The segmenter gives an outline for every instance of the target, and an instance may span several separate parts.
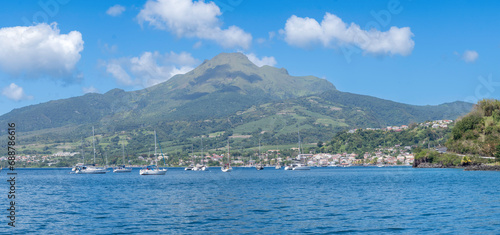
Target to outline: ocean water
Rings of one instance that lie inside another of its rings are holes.
[[[270,168],[260,171],[250,168],[236,168],[230,173],[222,173],[219,168],[211,168],[209,172],[194,172],[172,167],[164,176],[139,176],[139,169],[120,174],[110,172],[104,175],[69,175],[70,169],[19,169],[17,177],[16,208],[16,228],[7,227],[7,170],[1,171],[0,196],[0,233],[17,234],[191,234],[223,233],[272,234],[287,233],[303,234],[360,233],[371,234],[392,233],[415,234],[443,233],[456,234],[500,234],[500,172],[468,172],[458,169],[414,169],[406,167],[352,167],[348,168],[313,168],[309,171],[287,171]]]

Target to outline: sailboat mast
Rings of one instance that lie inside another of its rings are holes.
[[[229,137],[227,141],[228,143],[228,167],[230,167],[230,161],[231,163],[230,158],[230,150],[229,139]]]
[[[123,163],[125,166],[125,160],[124,149],[124,145],[122,142],[122,149]]]
[[[301,154],[301,143],[300,136],[300,132],[298,129],[298,133],[299,147],[299,157]]]
[[[261,141],[259,138],[259,146],[258,159],[260,164],[261,160],[261,154],[260,156],[261,152],[260,154],[261,150],[260,147],[261,149]]]
[[[95,134],[94,130],[94,126],[92,127],[93,135],[92,141],[93,143],[93,148],[94,156],[93,163],[95,164],[96,151],[95,146],[94,134]]]
[[[154,152],[155,150],[154,155],[156,159],[157,151],[157,141],[156,130],[154,130],[154,141],[155,145]]]
[[[201,145],[202,155],[202,159],[204,157],[204,153],[203,142],[203,135],[201,135]]]
[[[82,154],[81,152],[82,156],[82,163],[85,164],[84,155],[83,142],[83,138],[81,138],[81,150]]]

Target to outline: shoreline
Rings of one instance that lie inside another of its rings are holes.
[[[412,167],[415,168],[451,168],[462,169],[465,171],[500,171],[500,165],[489,165],[483,164],[467,166],[463,166],[445,165],[438,163],[431,163],[423,162],[425,163],[416,164]]]

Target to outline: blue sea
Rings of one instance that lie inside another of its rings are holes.
[[[500,234],[500,172],[470,172],[459,169],[415,169],[407,167],[385,167],[313,168],[309,171],[287,171],[270,168],[260,171],[250,168],[236,168],[230,173],[225,173],[214,167],[207,172],[184,171],[180,168],[170,168],[165,176],[140,176],[138,168],[129,173],[108,173],[104,175],[81,175],[69,174],[70,169],[18,169],[16,179],[16,228],[8,227],[7,170],[1,171],[0,196],[0,233],[25,234],[203,234],[209,233],[222,234],[244,233],[249,234],[309,234],[355,233],[376,234],[387,233],[420,234],[477,234]]]

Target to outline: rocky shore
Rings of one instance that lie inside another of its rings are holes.
[[[412,165],[415,168],[464,168],[465,171],[500,171],[500,165],[488,165],[482,164],[466,166],[467,167],[460,166],[448,165],[444,165],[440,163],[436,163],[421,162],[421,163]]]
[[[500,171],[500,165],[486,165],[482,164],[480,165],[476,165],[468,166],[463,169],[466,171]]]

